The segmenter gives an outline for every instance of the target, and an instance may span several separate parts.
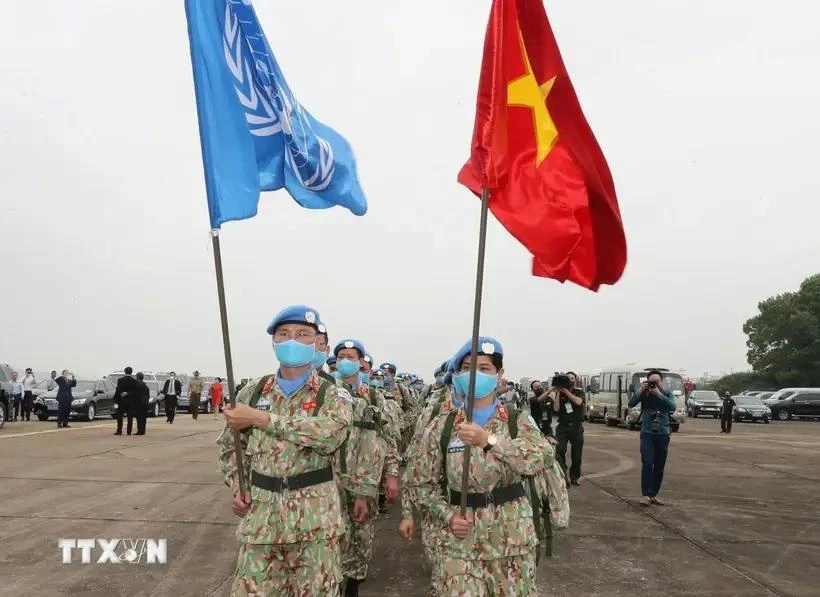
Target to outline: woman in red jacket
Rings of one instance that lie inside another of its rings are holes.
[[[223,400],[223,388],[221,384],[222,382],[221,378],[216,377],[211,385],[210,394],[211,407],[214,419],[218,419],[219,409]]]

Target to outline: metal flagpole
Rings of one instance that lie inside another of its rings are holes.
[[[218,228],[211,231],[220,314],[227,374],[229,399],[231,408],[235,407],[236,403],[235,389],[227,314],[219,234]],[[244,456],[240,439],[240,431],[232,430],[234,443],[236,464],[241,497],[248,495],[247,490],[246,475],[243,462]]]
[[[476,279],[473,323],[468,394],[466,398],[466,420],[471,423],[473,419],[474,397],[476,378],[478,343],[480,331],[480,320],[482,300],[487,225],[488,217],[488,206],[490,193],[489,189],[482,189],[481,204],[479,238]],[[468,487],[471,450],[469,445],[466,445],[464,454],[461,489],[460,515],[465,517]]]

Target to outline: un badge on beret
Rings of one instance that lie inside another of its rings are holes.
[[[486,355],[490,355],[494,354],[495,350],[495,348],[494,344],[489,342],[486,342],[481,345],[481,351]]]
[[[354,342],[349,340],[347,341],[345,341],[344,346],[346,348],[354,348],[355,346]]]
[[[372,364],[372,358],[368,355],[367,354],[364,358],[365,361]]]
[[[305,321],[310,324],[314,324],[316,321],[316,314],[312,311],[308,310],[305,314]]]
[[[318,326],[318,332],[323,334],[326,333],[326,327],[322,324],[320,323]]]

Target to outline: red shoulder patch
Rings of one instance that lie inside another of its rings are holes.
[[[458,425],[463,422],[464,418],[464,414],[463,410],[459,409],[457,413],[454,421],[455,425]]]
[[[264,394],[269,392],[273,386],[275,382],[275,376],[271,376],[263,387],[262,393]]]
[[[317,405],[317,403],[315,399],[313,399],[307,402],[303,402],[301,406],[304,411],[311,411],[315,409]]]
[[[507,411],[504,405],[499,404],[498,407],[497,411],[499,416],[502,421],[507,422],[509,418],[508,412]]]

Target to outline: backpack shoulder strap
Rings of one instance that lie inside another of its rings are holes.
[[[507,406],[508,415],[508,426],[509,434],[511,439],[516,439],[518,432],[518,419],[521,413],[521,412],[515,409],[511,409]]]
[[[323,406],[328,388],[331,384],[327,381],[323,381],[319,388],[317,395],[316,402],[316,406],[313,410],[313,415],[314,417]]]
[[[443,461],[441,474],[439,482],[442,492],[446,497],[448,484],[447,479],[447,459],[448,449],[454,427],[457,410],[454,410],[449,412],[446,418],[440,439],[440,446]]]
[[[440,414],[443,402],[437,401],[433,406],[430,417],[428,421],[428,424]]]
[[[264,388],[272,377],[274,377],[274,374],[269,374],[259,379],[249,400],[248,404],[251,408],[255,408],[262,394]]]
[[[370,402],[371,406],[377,406],[378,401],[375,388],[371,387],[369,389],[369,394]]]

